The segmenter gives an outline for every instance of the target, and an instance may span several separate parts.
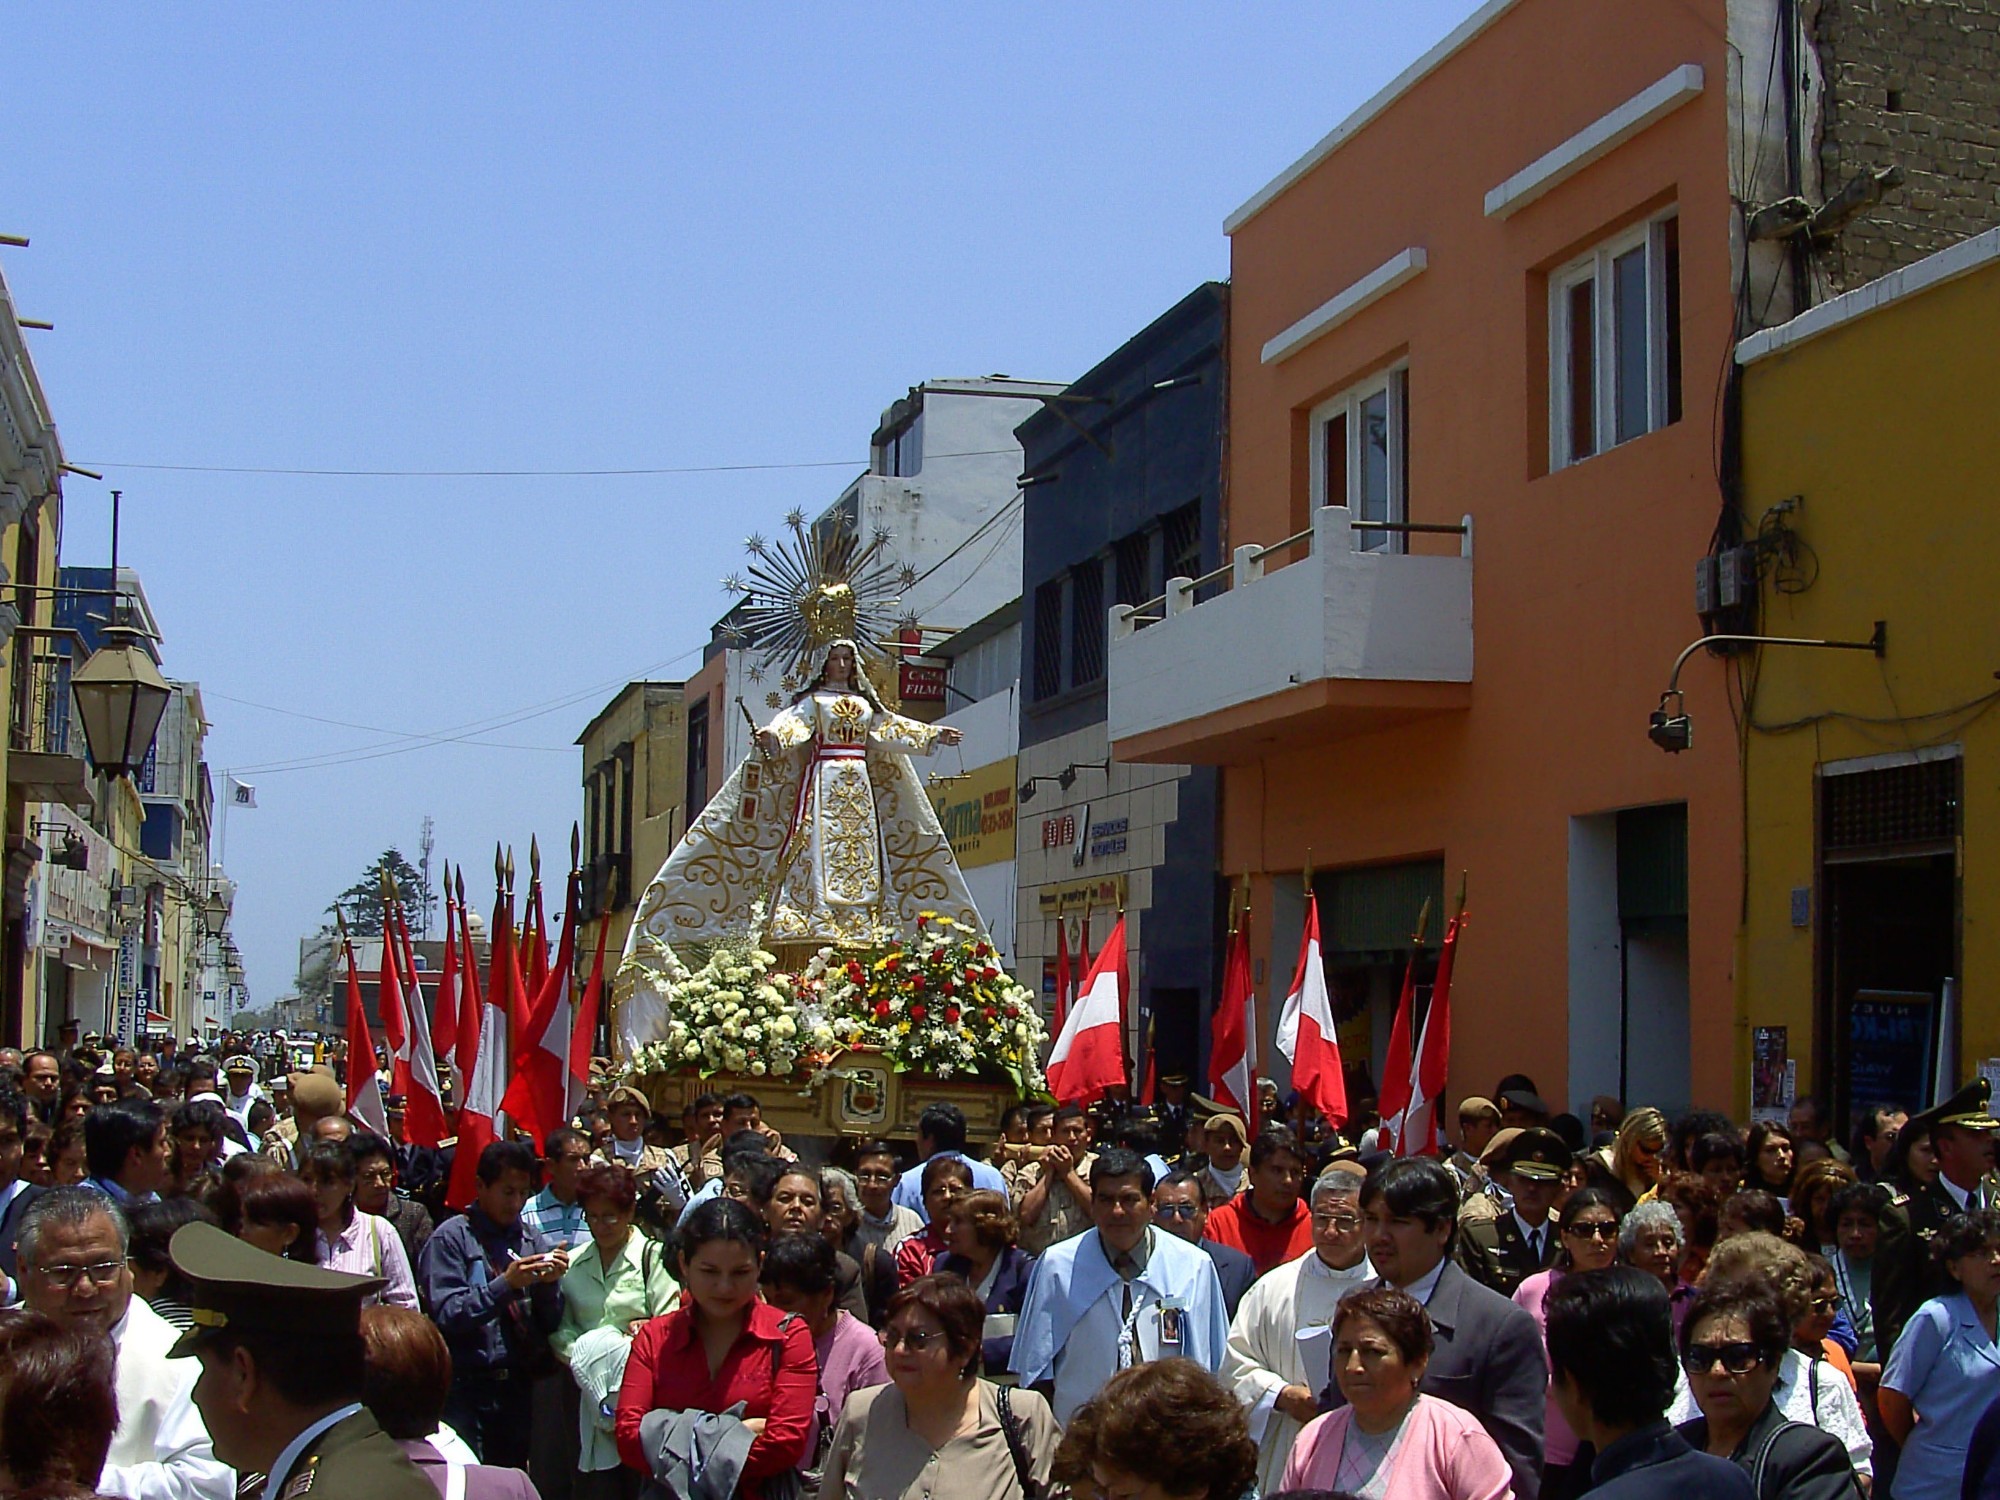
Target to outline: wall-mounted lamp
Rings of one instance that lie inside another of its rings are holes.
[[[1886,653],[1886,622],[1877,619],[1871,637],[1863,642],[1753,635],[1723,634],[1702,636],[1684,649],[1677,658],[1658,706],[1649,717],[1648,735],[1657,746],[1670,753],[1685,751],[1691,746],[1692,728],[1678,684],[1679,673],[1690,658],[1706,647],[1731,644],[1779,646],[1868,651],[1880,659]]]
[[[1035,775],[1022,782],[1018,789],[1018,801],[1024,804],[1034,798],[1038,784],[1047,782],[1061,783],[1061,776]]]
[[[72,828],[65,824],[50,820],[37,820],[34,825],[36,835],[51,831],[62,834],[62,839],[47,856],[51,865],[77,871],[87,871],[89,867],[89,851],[87,842]]]
[[[1105,762],[1071,763],[1055,778],[1062,789],[1068,792],[1075,784],[1079,770],[1090,769],[1102,770],[1108,773],[1109,763],[1108,758]]]

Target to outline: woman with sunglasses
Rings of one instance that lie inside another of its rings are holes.
[[[1884,1368],[1877,1399],[1883,1424],[1903,1447],[1893,1486],[1894,1500],[1941,1500],[1958,1495],[1972,1429],[2000,1389],[2000,1346],[1996,1342],[1996,1308],[2000,1308],[2000,1210],[1990,1208],[1952,1218],[1937,1239],[1934,1252],[1958,1290],[1924,1302],[1909,1319]]]
[[[1746,1276],[1708,1281],[1696,1297],[1681,1330],[1680,1355],[1699,1414],[1676,1429],[1693,1448],[1732,1461],[1749,1476],[1761,1500],[1859,1500],[1862,1492],[1842,1442],[1817,1427],[1788,1419],[1773,1397],[1792,1338],[1785,1307],[1772,1283],[1762,1277]]]
[[[1618,1189],[1586,1187],[1571,1193],[1555,1214],[1559,1249],[1553,1265],[1524,1279],[1512,1299],[1532,1316],[1546,1343],[1546,1304],[1551,1291],[1568,1273],[1601,1270],[1617,1262],[1621,1201]],[[1580,1454],[1580,1445],[1550,1390],[1545,1411],[1545,1452],[1541,1494],[1544,1500],[1567,1500],[1589,1489],[1591,1454]]]
[[[889,1301],[887,1322],[880,1335],[891,1384],[854,1394],[848,1401],[829,1447],[820,1489],[821,1500],[1019,1500],[1031,1492],[1046,1495],[1060,1432],[1046,1400],[1031,1390],[999,1387],[978,1377],[986,1309],[977,1294],[958,1277],[932,1273],[910,1282]]]

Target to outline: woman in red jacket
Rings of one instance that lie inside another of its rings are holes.
[[[638,1441],[641,1420],[654,1410],[721,1412],[744,1402],[743,1420],[754,1434],[738,1493],[756,1495],[763,1481],[797,1466],[813,1426],[818,1375],[811,1334],[803,1319],[789,1317],[759,1299],[759,1280],[765,1231],[762,1221],[737,1200],[719,1198],[698,1206],[681,1228],[678,1272],[685,1294],[682,1306],[636,1329],[616,1407],[615,1437],[623,1463],[648,1475],[652,1468]]]

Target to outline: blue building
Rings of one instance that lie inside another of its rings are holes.
[[[1219,983],[1225,900],[1218,876],[1218,775],[1212,767],[1111,764],[1106,729],[1107,611],[1160,598],[1169,577],[1201,577],[1221,562],[1221,465],[1227,398],[1225,351],[1228,288],[1209,282],[1196,289],[1015,429],[1024,450],[1021,705],[1018,767],[1016,964],[1054,998],[1060,920],[1075,974],[1085,915],[1093,953],[1125,909],[1134,998],[1128,1007],[1128,1053],[1142,1078],[1149,1027],[1161,1073],[1186,1072],[1204,1084],[1209,1019]]]

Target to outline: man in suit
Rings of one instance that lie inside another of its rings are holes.
[[[1527,1277],[1554,1264],[1558,1251],[1557,1230],[1550,1216],[1571,1154],[1560,1136],[1545,1127],[1523,1130],[1507,1144],[1496,1166],[1496,1176],[1512,1198],[1511,1207],[1493,1216],[1467,1216],[1461,1208],[1460,1231],[1469,1247],[1483,1253],[1460,1261],[1496,1291],[1509,1298]]]
[[[1233,1319],[1245,1292],[1257,1278],[1256,1266],[1245,1252],[1204,1238],[1203,1232],[1210,1213],[1195,1173],[1176,1169],[1163,1178],[1153,1189],[1154,1218],[1159,1227],[1205,1250],[1214,1263],[1228,1315]]]
[[[315,1490],[328,1497],[367,1496],[371,1500],[435,1500],[436,1490],[362,1405],[366,1360],[360,1330],[361,1302],[386,1284],[379,1278],[347,1275],[268,1254],[208,1224],[192,1222],[176,1233],[169,1248],[176,1266],[192,1283],[193,1326],[174,1344],[169,1357],[196,1357],[202,1366],[193,1397],[214,1442],[217,1457],[243,1474],[264,1473],[263,1500],[300,1500]]]
[[[1540,1332],[1528,1312],[1473,1279],[1454,1263],[1451,1254],[1457,1231],[1457,1184],[1443,1165],[1428,1158],[1398,1158],[1375,1167],[1363,1184],[1361,1199],[1367,1255],[1384,1285],[1400,1289],[1427,1307],[1436,1344],[1419,1389],[1469,1411],[1495,1441],[1514,1473],[1514,1494],[1521,1500],[1537,1500],[1543,1445],[1547,1371]],[[1320,1398],[1323,1410],[1343,1404],[1337,1384],[1330,1383]]]

